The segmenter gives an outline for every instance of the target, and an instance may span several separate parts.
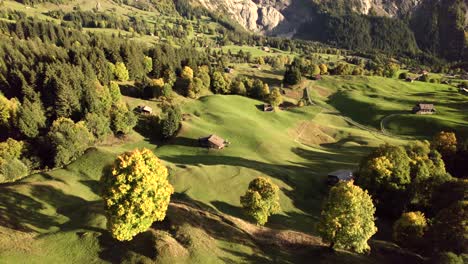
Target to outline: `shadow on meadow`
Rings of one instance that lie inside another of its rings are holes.
[[[31,232],[37,229],[48,229],[59,224],[56,218],[41,212],[41,210],[47,209],[43,204],[28,196],[17,192],[9,188],[1,188],[0,193],[0,225],[20,231]]]

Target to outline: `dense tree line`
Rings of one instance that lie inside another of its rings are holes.
[[[351,13],[340,15],[335,15],[328,13],[317,14],[318,17],[310,22],[303,24],[299,30],[296,36],[301,38],[324,42],[348,49],[365,51],[378,50],[388,53],[399,54],[415,54],[418,49],[414,36],[408,25],[400,20],[382,17],[378,17],[359,15],[352,12]]]
[[[377,214],[388,219],[394,219],[401,215],[399,219],[395,221],[393,229],[394,240],[402,246],[428,255],[436,259],[447,252],[461,254],[466,252],[467,239],[468,233],[466,224],[467,212],[467,179],[456,178],[447,173],[444,161],[449,157],[466,155],[458,151],[466,148],[457,141],[454,133],[442,132],[435,136],[432,142],[424,141],[416,141],[404,146],[382,145],[362,160],[356,181],[356,183],[371,194],[377,207]],[[453,175],[463,177],[465,175]]]
[[[439,55],[453,61],[466,61],[468,57],[468,43],[465,34],[465,21],[468,7],[466,1],[460,0],[451,0],[441,1],[429,0],[423,2],[422,6],[416,11],[411,19],[410,24],[415,34],[419,47],[430,53]]]

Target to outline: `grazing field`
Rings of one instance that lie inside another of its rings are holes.
[[[322,198],[326,190],[325,177],[327,172],[341,168],[354,168],[359,160],[370,148],[386,141],[396,142],[390,138],[377,138],[370,133],[348,125],[341,117],[327,113],[321,113],[320,107],[308,107],[275,113],[265,113],[256,108],[261,102],[243,97],[217,95],[186,103],[183,107],[187,117],[178,136],[166,144],[159,146],[150,139],[135,133],[123,142],[116,142],[91,149],[78,160],[65,168],[34,175],[18,183],[1,186],[0,221],[5,228],[1,228],[0,259],[7,262],[16,262],[28,256],[38,263],[63,261],[84,262],[94,263],[132,258],[131,247],[146,239],[147,234],[125,245],[113,241],[105,230],[106,221],[99,195],[99,179],[103,170],[120,153],[137,148],[148,147],[167,163],[171,171],[170,180],[175,188],[174,201],[185,201],[204,209],[249,220],[240,211],[239,198],[245,191],[250,180],[261,175],[270,176],[281,189],[281,199],[282,213],[272,217],[267,226],[282,229],[292,229],[313,234]],[[155,228],[173,233],[153,230],[151,236],[156,248],[174,237],[192,237],[195,244],[182,247],[180,255],[187,250],[192,263],[220,263],[227,259],[235,262],[244,261],[250,256],[260,255],[259,260],[265,262],[281,253],[264,250],[252,241],[243,243],[208,231],[204,231],[195,225],[180,224],[181,226]],[[228,148],[218,151],[204,149],[197,146],[197,138],[214,133],[231,142]],[[321,145],[308,139],[317,133],[316,126],[320,126],[333,140]],[[181,221],[172,212],[177,209],[169,209],[167,221]],[[125,246],[126,249],[113,256],[109,253]],[[305,123],[315,123],[315,127],[311,125],[304,126]],[[222,224],[221,228],[231,228]]]
[[[338,110],[342,115],[347,116],[360,123],[380,130],[382,126],[390,133],[418,138],[429,138],[441,130],[457,130],[461,135],[468,130],[468,116],[466,112],[468,108],[468,97],[458,92],[456,88],[448,85],[419,82],[410,83],[399,80],[380,77],[354,76],[329,76],[313,84],[310,90],[319,92],[328,91],[328,94],[321,99]],[[433,115],[415,115],[410,112],[417,103],[432,103],[438,112]]]

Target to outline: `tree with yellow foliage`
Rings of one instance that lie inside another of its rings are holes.
[[[446,132],[442,131],[439,133],[434,137],[431,145],[445,157],[445,156],[449,156],[453,154],[457,151],[457,139],[455,133],[451,132]]]
[[[365,191],[351,182],[343,182],[331,188],[328,196],[325,201],[320,217],[318,227],[318,231],[324,241],[330,243],[330,248],[351,250],[360,253],[368,252],[370,248],[367,242],[377,231],[374,221],[375,208],[372,202],[371,196]]]
[[[192,80],[194,76],[194,72],[193,71],[190,67],[186,66],[184,67],[183,68],[181,74],[181,78],[185,79],[186,80]]]
[[[102,176],[101,181],[103,188],[102,195],[105,205],[108,221],[108,228],[114,238],[120,241],[131,240],[136,235],[147,230],[155,221],[162,221],[165,217],[168,206],[170,201],[170,197],[174,190],[168,179],[168,171],[161,161],[149,149],[136,150],[120,155],[115,161],[112,170]]]
[[[403,213],[401,217],[394,223],[393,228],[393,237],[396,242],[400,245],[404,247],[413,248],[419,246],[426,231],[428,226],[425,216],[422,212],[417,211],[415,212],[411,212]]]
[[[254,218],[259,225],[263,225],[267,222],[270,215],[278,213],[280,211],[279,196],[279,188],[267,178],[263,177],[258,177],[250,182],[247,192],[242,196],[240,197],[240,201],[246,214]]]

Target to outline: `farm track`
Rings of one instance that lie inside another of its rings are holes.
[[[378,130],[361,124],[348,117],[343,115],[338,111],[330,107],[327,108],[327,107],[317,104],[312,100],[310,96],[309,87],[305,88],[307,94],[307,98],[310,105],[314,105],[318,106],[321,110],[319,114],[323,112],[333,114],[338,116],[342,118],[347,122],[352,125],[361,129],[367,131],[377,138],[377,139],[386,141],[379,136],[387,136],[398,137],[396,136],[386,132],[384,129]],[[381,124],[381,129],[382,127],[382,122]]]

